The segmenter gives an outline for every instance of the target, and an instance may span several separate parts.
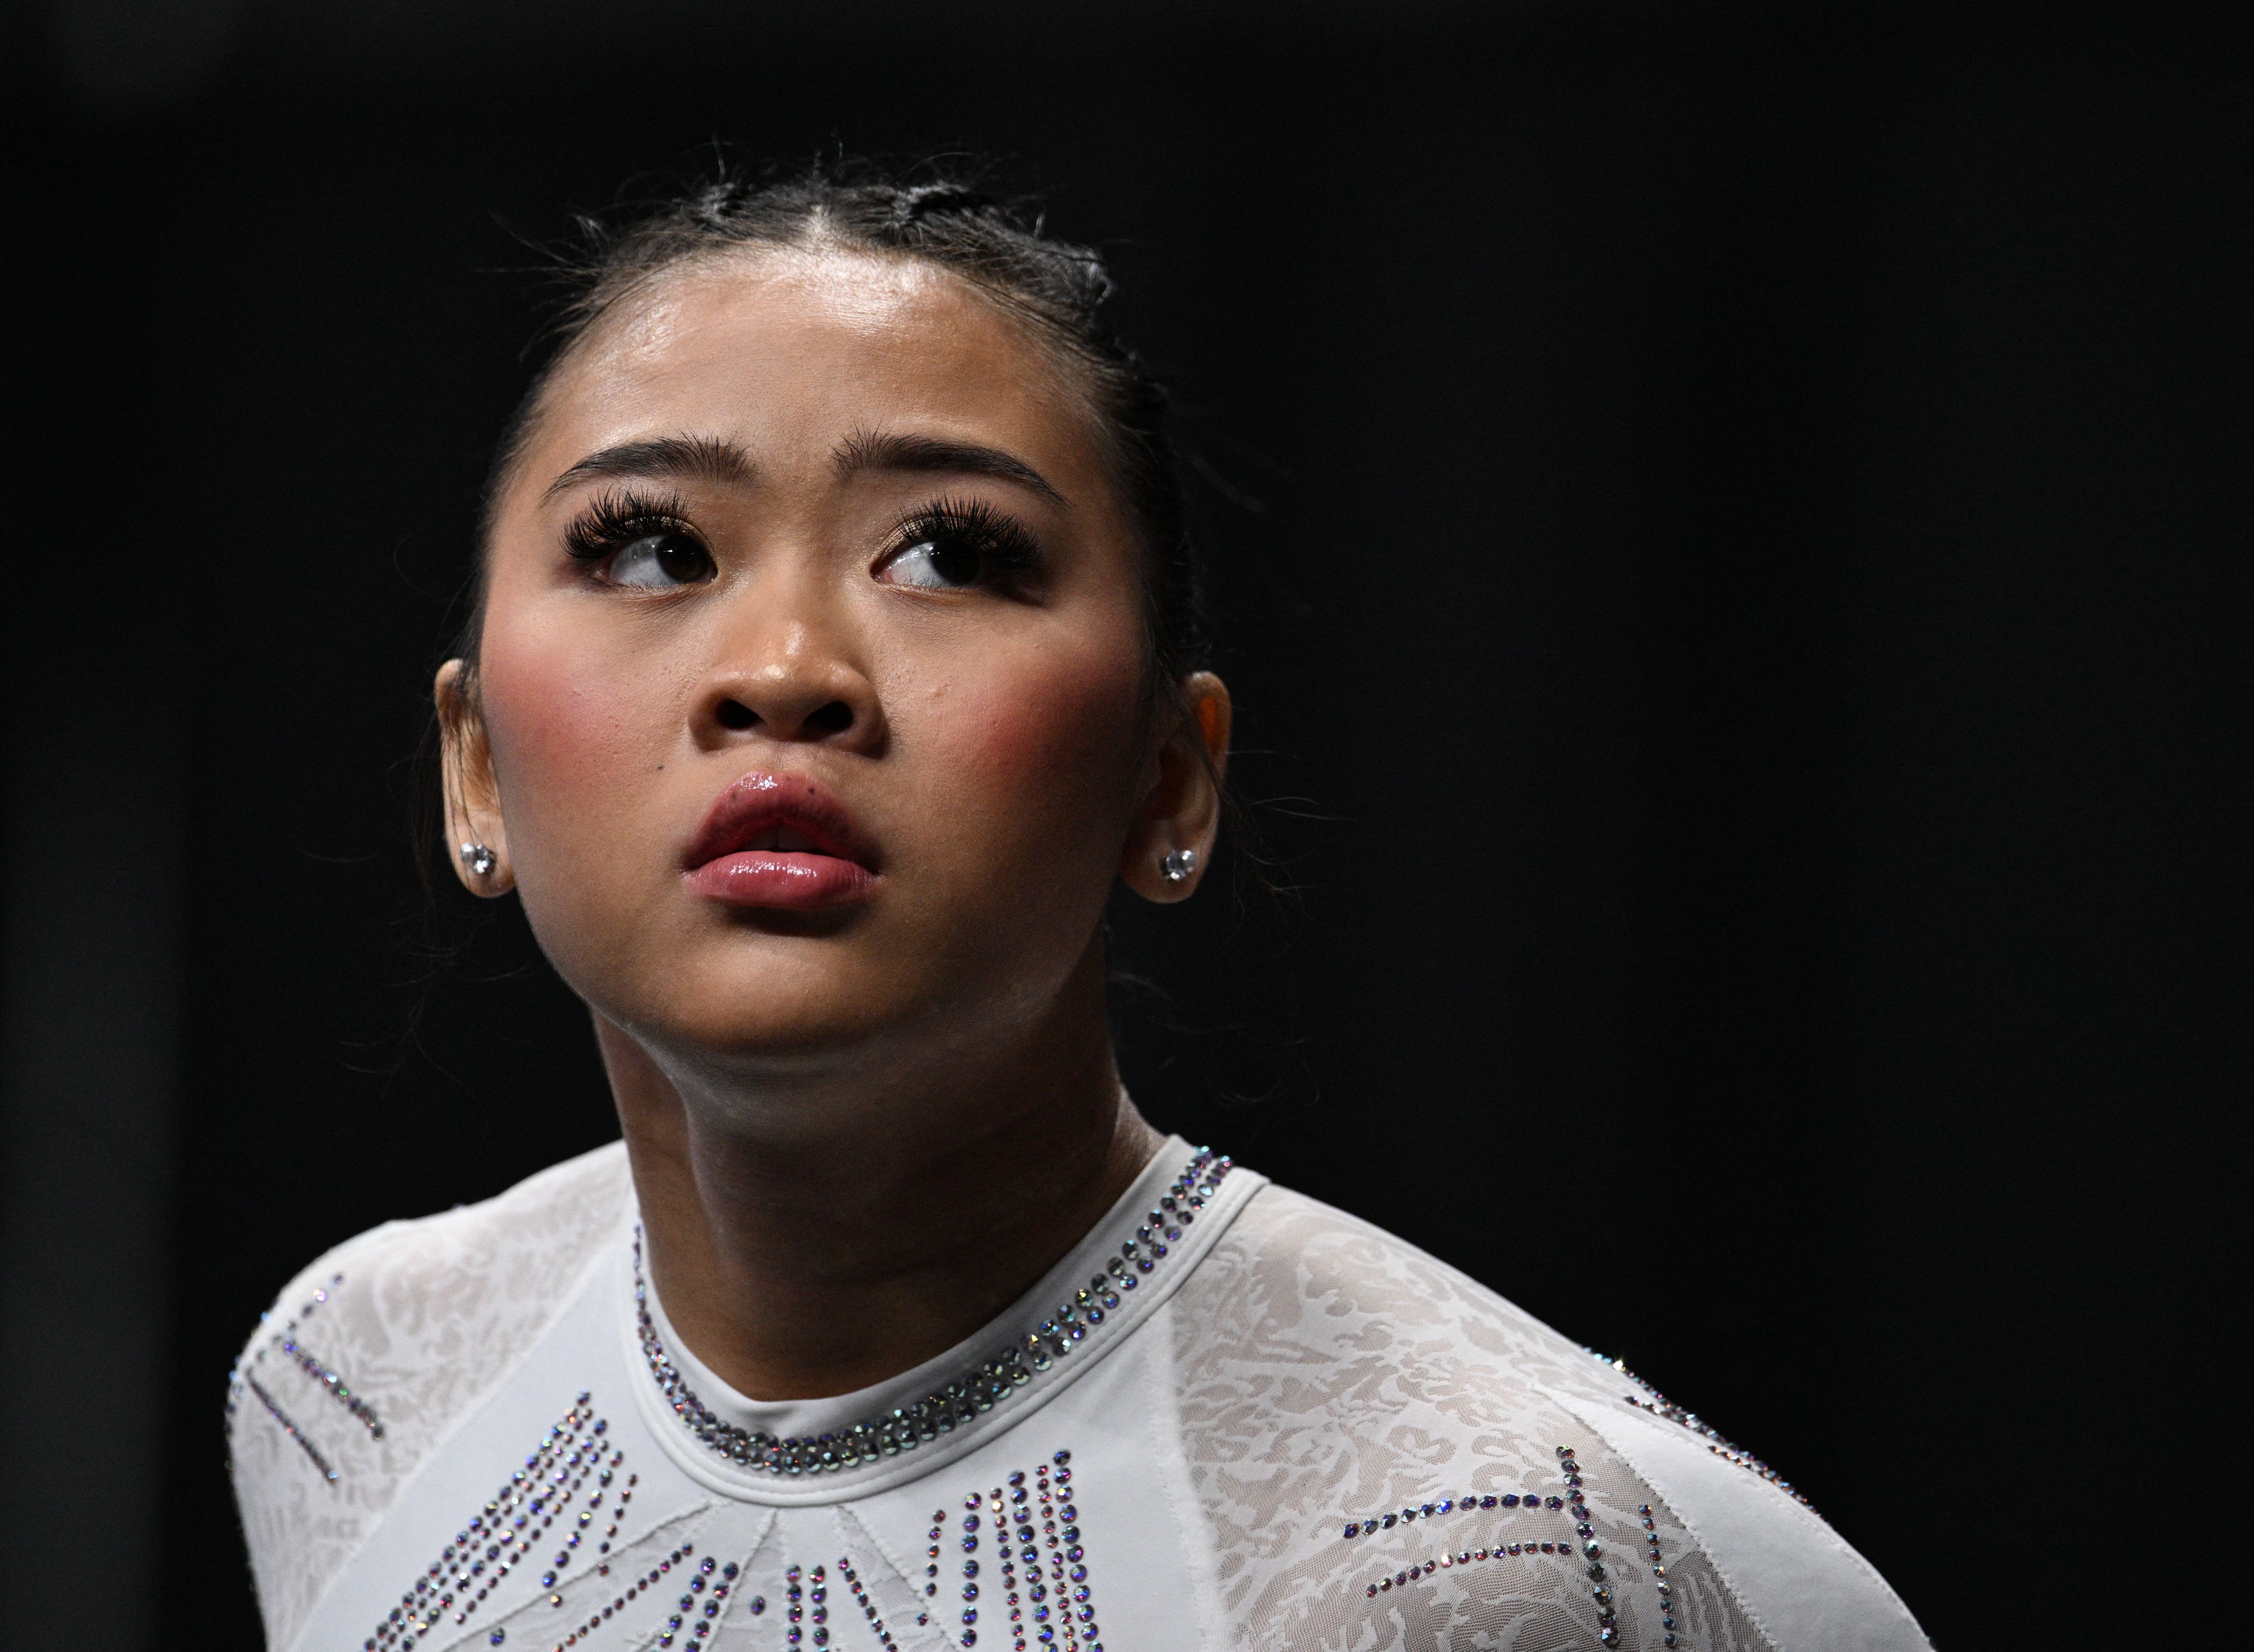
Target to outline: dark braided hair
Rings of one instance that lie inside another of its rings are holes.
[[[1171,434],[1166,391],[1110,329],[1101,312],[1115,284],[1095,250],[1047,235],[1041,217],[928,164],[916,169],[928,181],[911,183],[864,162],[844,162],[761,181],[731,172],[623,220],[582,218],[580,248],[562,262],[568,295],[547,335],[550,351],[504,432],[486,489],[485,533],[540,415],[547,387],[578,343],[611,311],[669,273],[759,248],[842,251],[921,261],[953,273],[1023,326],[1078,378],[1106,444],[1119,495],[1140,540],[1147,682],[1155,705],[1173,699],[1180,678],[1208,663],[1200,571],[1186,528],[1184,489]],[[484,576],[480,570],[468,620],[454,652],[473,671],[484,614]]]

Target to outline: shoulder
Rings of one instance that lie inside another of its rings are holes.
[[[1926,1646],[1914,1621],[1876,1573],[1777,1478],[1636,1381],[1466,1276],[1366,1222],[1273,1186],[1253,1198],[1183,1289],[1173,1334],[1185,1458],[1215,1533],[1222,1603],[1247,1646],[1409,1644],[1488,1644],[1488,1633],[1536,1618],[1611,1647],[1904,1652]]]
[[[1261,1362],[1290,1350],[1309,1376],[1335,1385],[1335,1404],[1347,1407],[1433,1406],[1479,1411],[1495,1405],[1543,1410],[1566,1397],[1596,1399],[1618,1386],[1612,1368],[1482,1284],[1380,1228],[1304,1195],[1270,1185],[1250,1202],[1184,1291],[1198,1292],[1210,1332],[1195,1339],[1194,1362],[1214,1376],[1247,1362]]]
[[[423,1219],[389,1222],[334,1248],[291,1280],[252,1335],[231,1374],[227,1407],[230,1463],[270,1646],[287,1647],[323,1591],[379,1522],[396,1494],[572,1298],[585,1270],[628,1218],[633,1197],[622,1144],[614,1144],[542,1171],[494,1199]]]

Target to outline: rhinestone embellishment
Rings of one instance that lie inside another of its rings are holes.
[[[807,1590],[801,1591],[802,1570],[794,1564],[786,1570],[787,1627],[785,1633],[786,1646],[795,1648],[803,1643],[804,1633],[802,1629],[806,1609],[802,1601],[811,1597],[811,1640],[816,1648],[826,1648],[830,1641],[827,1608],[828,1591],[825,1568],[818,1564],[812,1568]]]
[[[1642,1504],[1639,1510],[1651,1569],[1661,1600],[1662,1628],[1664,1633],[1663,1644],[1667,1648],[1678,1646],[1678,1626],[1671,1584],[1667,1578],[1651,1505]]]
[[[1501,1509],[1536,1513],[1571,1510],[1582,1539],[1593,1539],[1581,1497],[1578,1465],[1570,1446],[1557,1451],[1567,1490],[1564,1496],[1531,1491],[1445,1497],[1382,1515],[1345,1522],[1340,1533],[1344,1541],[1418,1522]],[[1474,1548],[1448,1551],[1364,1585],[1365,1598],[1375,1598],[1444,1571],[1517,1557],[1586,1558],[1597,1586],[1600,1637],[1611,1645],[1614,1639],[1609,1592],[1604,1586],[1599,1551],[1593,1543],[1562,1539],[1494,1542]]]
[[[1088,1558],[1073,1484],[1072,1452],[1061,1448],[1029,1474],[1018,1469],[1007,1474],[1007,1486],[964,1494],[961,1521],[961,1626],[956,1642],[966,1649],[980,1645],[981,1538],[990,1522],[992,1574],[985,1578],[985,1611],[990,1638],[1008,1634],[1013,1652],[1103,1652],[1089,1578]],[[949,1516],[943,1507],[933,1514],[923,1592],[927,1606],[915,1620],[917,1627],[929,1627],[940,1608],[940,1563]]]
[[[674,1567],[684,1565],[696,1549],[694,1543],[685,1543],[659,1559],[597,1609],[592,1600],[587,1600],[588,1619],[573,1626],[554,1646],[553,1652],[561,1652],[594,1636],[606,1620],[624,1613],[639,1596],[656,1590]],[[718,1578],[713,1581],[708,1614],[717,1615],[739,1574],[738,1564],[731,1562],[718,1569]],[[713,1576],[716,1563],[709,1555],[698,1564],[696,1574],[690,1578],[690,1594],[682,1598],[681,1609],[687,1610]],[[667,1629],[654,1644],[670,1646],[674,1631]],[[754,1597],[748,1608],[755,1615],[764,1608],[764,1600]],[[596,1576],[606,1578],[611,1572],[608,1563],[598,1564]],[[710,1630],[710,1622],[703,1622],[695,1632],[698,1641]],[[565,1604],[562,1595],[550,1595],[550,1605],[560,1607]]]
[[[840,1574],[844,1578],[856,1604],[886,1652],[896,1652],[896,1643],[868,1594],[858,1575],[847,1557],[841,1557],[837,1563]]]
[[[346,1409],[368,1431],[371,1437],[379,1440],[384,1437],[384,1428],[372,1406],[347,1385],[340,1375],[291,1337],[284,1335],[280,1348]]]
[[[1575,1525],[1598,1613],[1600,1641],[1607,1647],[1617,1645],[1620,1640],[1615,1606],[1607,1572],[1603,1564],[1604,1550],[1597,1540],[1584,1494],[1579,1467],[1573,1447],[1562,1446],[1556,1448],[1563,1476],[1568,1488],[1569,1506]]]
[[[693,1436],[712,1452],[737,1465],[781,1475],[822,1474],[878,1462],[936,1439],[1006,1401],[1102,1326],[1129,1293],[1160,1264],[1232,1169],[1232,1159],[1201,1148],[1099,1271],[1039,1325],[970,1372],[904,1407],[816,1438],[781,1439],[731,1424],[714,1414],[696,1394],[664,1347],[650,1312],[639,1226],[634,1238],[634,1293],[640,1347],[658,1390]]]
[[[298,1446],[326,1480],[338,1482],[340,1476],[326,1458],[282,1409],[264,1386],[255,1377],[245,1376],[242,1379],[284,1433]]]
[[[1808,1498],[1776,1471],[1752,1453],[1738,1447],[1694,1413],[1670,1402],[1628,1368],[1623,1362],[1591,1352],[1595,1358],[1645,1390],[1645,1394],[1630,1393],[1622,1396],[1625,1403],[1649,1414],[1673,1422],[1705,1439],[1710,1452],[1757,1474],[1812,1511],[1814,1506]]]
[[[1540,1494],[1530,1491],[1522,1494],[1512,1493],[1480,1495],[1467,1494],[1457,1498],[1443,1497],[1436,1502],[1344,1523],[1342,1537],[1346,1540],[1417,1522],[1419,1518],[1429,1520],[1452,1513],[1461,1515],[1482,1510],[1525,1508],[1531,1510],[1543,1506],[1545,1500]],[[1553,1494],[1546,1500],[1547,1507],[1554,1510],[1564,1508],[1564,1498]]]
[[[544,1564],[539,1587],[552,1590],[581,1547],[588,1528],[613,1489],[624,1453],[608,1441],[608,1424],[595,1413],[589,1393],[582,1392],[569,1410],[542,1435],[536,1448],[416,1578],[363,1643],[362,1652],[405,1652],[442,1628],[449,1616],[455,1626],[465,1624],[513,1571]],[[594,1552],[606,1553],[638,1478],[629,1474],[616,1491],[612,1525]],[[534,1558],[548,1540],[559,1544],[552,1558]],[[567,1517],[584,1493],[583,1514],[576,1522]],[[489,1639],[500,1645],[507,1631],[497,1628]],[[561,1521],[562,1528],[552,1540],[548,1535]]]
[[[685,1592],[673,1604],[675,1607],[651,1646],[668,1649],[681,1645],[700,1648],[713,1632],[740,1571],[737,1564],[730,1562],[715,1578],[716,1559],[708,1554],[698,1564],[695,1573],[685,1578]],[[685,1543],[676,1556],[689,1554],[694,1546]]]
[[[340,1272],[314,1292],[310,1300],[234,1369],[230,1378],[226,1415],[232,1421],[244,1390],[255,1396],[284,1435],[296,1443],[323,1478],[332,1484],[340,1481],[338,1472],[255,1373],[270,1353],[279,1352],[347,1410],[375,1439],[383,1438],[384,1429],[373,1407],[347,1384],[342,1376],[296,1340],[300,1324],[313,1316],[345,1281]]]
[[[1565,1490],[1563,1496],[1536,1494],[1447,1497],[1381,1516],[1345,1522],[1341,1536],[1347,1540],[1450,1515],[1514,1508],[1525,1513],[1564,1512],[1572,1522],[1572,1536],[1486,1544],[1442,1553],[1363,1584],[1364,1598],[1372,1599],[1410,1587],[1439,1572],[1517,1558],[1551,1558],[1579,1565],[1586,1572],[1596,1614],[1597,1639],[1606,1648],[1621,1644],[1618,1602],[1584,1484],[1583,1472],[1575,1447],[1559,1445],[1554,1450]],[[1664,1648],[1680,1645],[1678,1611],[1663,1559],[1652,1506],[1639,1505],[1642,1535],[1658,1597]]]

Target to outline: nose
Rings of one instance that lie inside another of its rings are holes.
[[[762,582],[766,589],[745,592],[719,656],[699,686],[691,717],[699,745],[712,749],[762,738],[872,753],[883,737],[881,709],[876,693],[840,615],[826,605],[795,598],[792,592]]]

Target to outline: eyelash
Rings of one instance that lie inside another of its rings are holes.
[[[940,498],[928,503],[901,522],[888,538],[886,557],[925,542],[950,536],[964,542],[976,550],[996,581],[1006,584],[1035,570],[1043,560],[1040,545],[1021,524],[984,500]]]
[[[941,497],[928,503],[900,522],[888,536],[885,557],[928,541],[948,536],[969,543],[999,584],[1010,584],[1036,569],[1043,559],[1040,544],[1022,525],[984,500]],[[598,565],[634,542],[655,534],[676,534],[701,542],[682,500],[619,487],[593,496],[564,532],[564,549],[577,563]]]
[[[703,542],[688,521],[684,504],[677,498],[650,495],[623,488],[606,492],[592,498],[566,528],[564,536],[565,550],[575,561],[590,564],[599,564],[637,540],[656,534],[673,533]]]

